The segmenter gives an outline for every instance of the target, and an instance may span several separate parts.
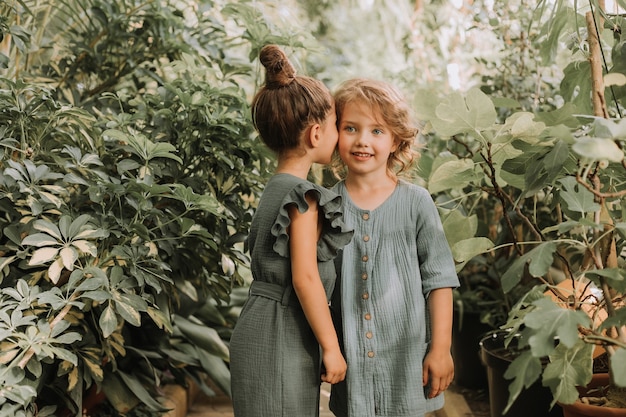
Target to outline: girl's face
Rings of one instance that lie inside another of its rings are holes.
[[[340,117],[338,151],[341,158],[346,165],[350,174],[372,175],[387,175],[387,165],[390,154],[396,150],[397,146],[390,128],[383,121],[382,115],[367,105],[359,102],[352,102],[346,104]]]

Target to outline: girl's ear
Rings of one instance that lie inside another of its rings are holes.
[[[398,139],[394,139],[394,142],[391,149],[391,153],[392,153],[396,152],[399,148],[400,146],[400,141]]]
[[[315,148],[319,146],[321,139],[321,128],[320,124],[317,123],[312,125],[309,129],[308,136],[308,144],[311,148]]]

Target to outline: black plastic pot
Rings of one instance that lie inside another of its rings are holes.
[[[562,409],[557,404],[550,410],[550,404],[552,400],[552,395],[548,387],[543,387],[539,381],[522,391],[507,413],[502,414],[508,402],[510,380],[504,378],[504,374],[509,365],[519,353],[515,341],[510,342],[508,349],[504,344],[506,332],[496,332],[483,337],[480,343],[482,360],[487,369],[490,409],[490,417],[563,417]]]
[[[480,352],[480,342],[486,333],[494,329],[490,326],[480,321],[480,317],[478,313],[464,313],[461,319],[459,311],[454,311],[454,323],[452,335],[452,355],[454,359],[455,373],[454,381],[456,385],[472,389],[485,389],[488,387],[486,370],[481,361]]]

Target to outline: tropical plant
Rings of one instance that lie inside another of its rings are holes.
[[[0,148],[0,416],[81,415],[94,398],[101,401],[101,415],[157,415],[165,410],[156,399],[163,384],[196,382],[209,396],[212,392],[205,380],[208,375],[223,392],[230,392],[227,342],[243,297],[237,296],[237,287],[243,283],[248,260],[242,244],[256,199],[272,159],[257,142],[249,119],[248,96],[259,80],[251,59],[265,42],[303,45],[296,31],[283,35],[252,2],[215,1],[202,3],[82,0],[40,1],[1,1]],[[97,407],[86,411],[97,416]]]
[[[511,379],[509,407],[522,390],[538,380],[552,390],[554,402],[573,403],[579,396],[577,387],[587,385],[592,378],[594,350],[599,346],[608,353],[612,387],[626,387],[626,279],[625,224],[624,212],[626,169],[623,147],[626,140],[626,121],[623,116],[626,99],[626,68],[624,64],[624,13],[607,13],[598,2],[590,2],[591,8],[575,9],[566,1],[540,1],[534,12],[532,25],[522,29],[527,47],[538,51],[543,65],[558,63],[565,47],[571,54],[562,71],[557,95],[543,96],[546,83],[538,76],[533,100],[517,91],[513,98],[494,88],[493,78],[483,78],[483,90],[476,88],[448,95],[432,104],[432,97],[418,105],[432,136],[448,140],[448,150],[426,157],[423,170],[429,189],[442,200],[444,227],[449,221],[448,234],[458,265],[466,267],[479,256],[496,258],[506,257],[507,261],[498,267],[502,289],[508,294],[523,288],[503,327],[509,330],[509,341],[515,338],[522,351],[507,370],[506,376]],[[495,236],[475,226],[481,209],[499,207],[502,221],[494,226]],[[622,390],[616,397],[625,398]]]

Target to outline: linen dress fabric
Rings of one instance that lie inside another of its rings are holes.
[[[234,413],[235,417],[317,417],[319,413],[319,402],[321,375],[320,347],[300,305],[292,284],[288,228],[290,224],[288,206],[294,204],[301,213],[309,209],[304,194],[311,193],[317,198],[322,225],[317,247],[318,269],[328,300],[335,286],[336,272],[333,260],[341,248],[350,241],[353,234],[343,223],[341,198],[329,190],[308,181],[289,174],[276,174],[267,183],[252,221],[248,241],[251,258],[252,281],[249,297],[243,307],[230,341],[231,385]]]
[[[399,181],[392,195],[375,210],[361,210],[351,200],[342,181],[332,189],[343,197],[346,226],[356,231],[352,242],[343,249],[341,270],[332,303],[333,318],[342,317],[335,326],[342,329],[343,346],[348,367],[346,380],[332,386],[330,408],[339,417],[415,417],[443,407],[443,394],[427,400],[422,382],[422,364],[430,342],[429,315],[426,303],[429,292],[437,288],[457,287],[459,283],[450,249],[444,234],[438,211],[429,193],[423,188],[405,181]]]

